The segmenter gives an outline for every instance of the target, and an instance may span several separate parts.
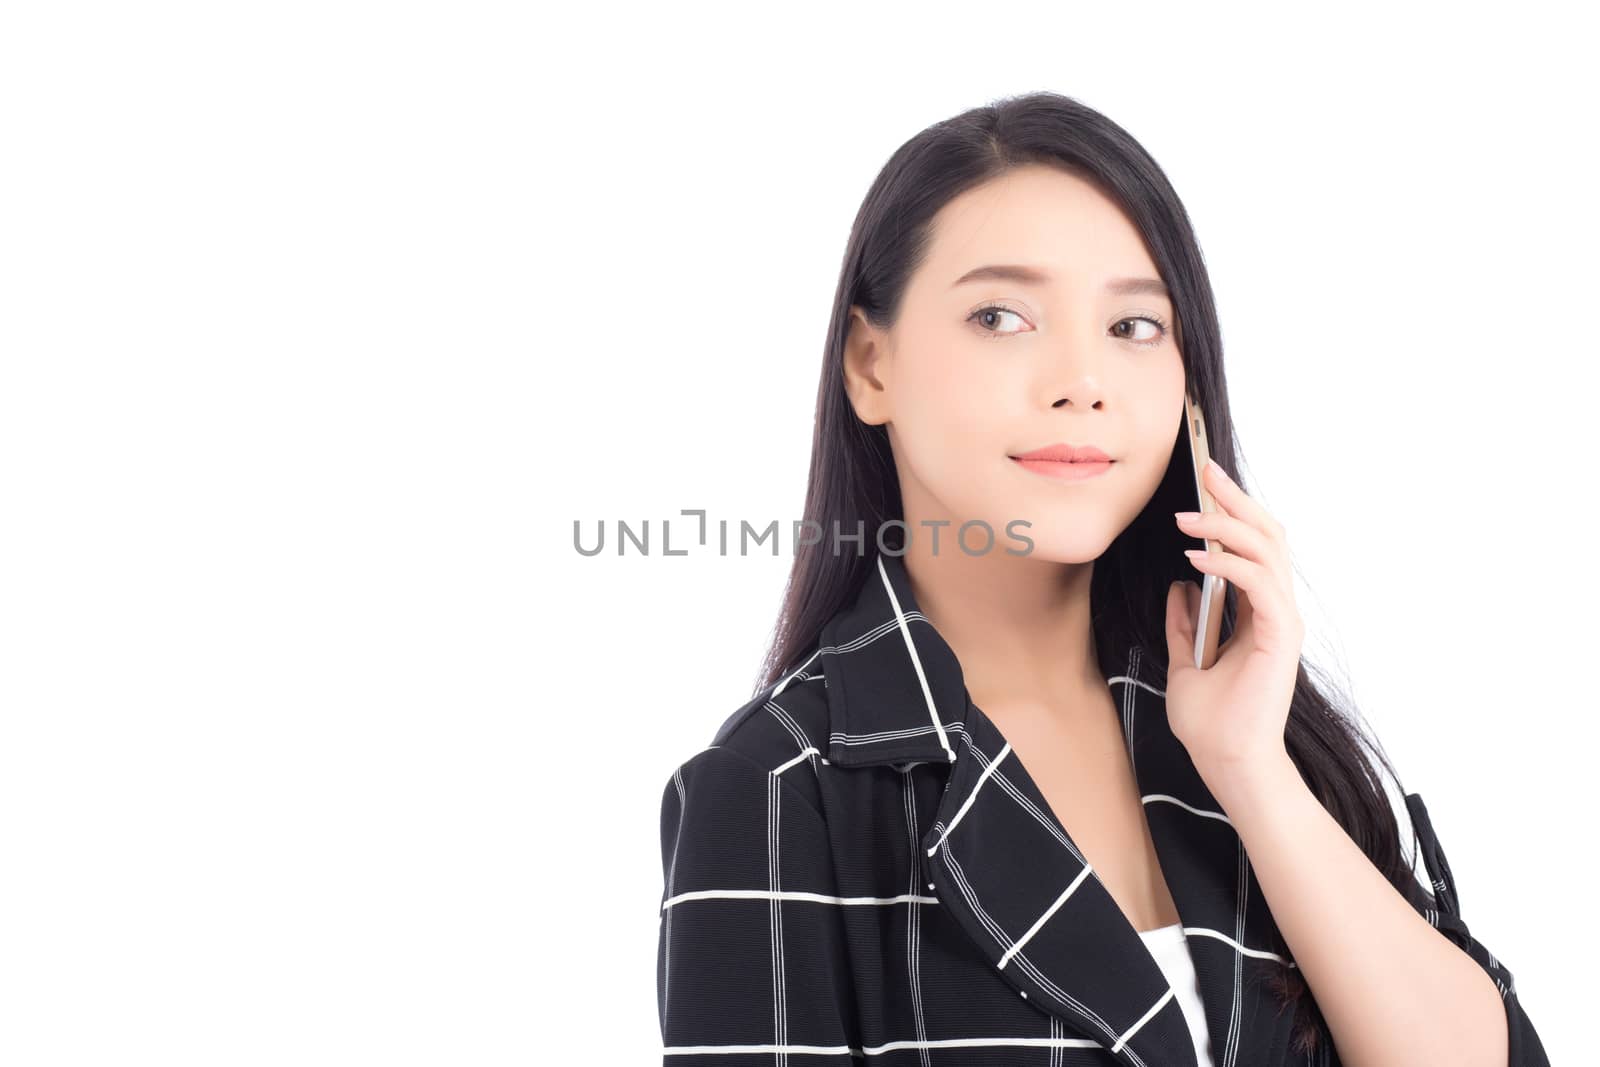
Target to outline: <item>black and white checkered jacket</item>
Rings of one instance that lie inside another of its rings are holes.
[[[881,555],[855,601],[829,621],[809,659],[729,717],[708,746],[678,767],[666,784],[661,809],[664,886],[656,977],[666,1064],[681,1067],[833,1062],[899,1065],[1196,1067],[1196,1055],[1181,1007],[1160,966],[1053,813],[1000,732],[968,699],[954,653],[915,606],[902,559]],[[1194,960],[1216,1067],[1338,1062],[1328,1043],[1311,1058],[1288,1050],[1292,1015],[1271,991],[1270,977],[1294,961],[1266,948],[1277,932],[1241,842],[1165,721],[1163,690],[1141,649],[1133,647],[1124,674],[1109,679],[1151,834]],[[1508,1014],[1511,1067],[1549,1066],[1542,1045],[1517,997],[1511,972],[1471,935],[1461,918],[1452,877],[1419,794],[1404,797],[1432,887],[1415,882],[1412,905],[1494,977]]]

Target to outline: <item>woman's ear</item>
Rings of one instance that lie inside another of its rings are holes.
[[[872,325],[858,306],[851,306],[842,360],[845,390],[858,418],[869,425],[878,425],[888,422],[890,413],[887,374],[888,366],[886,336]]]

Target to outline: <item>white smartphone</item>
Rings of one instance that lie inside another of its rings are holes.
[[[1200,608],[1195,627],[1195,666],[1206,669],[1215,662],[1222,618],[1224,597],[1227,587],[1225,579],[1213,574],[1204,574],[1201,584]],[[1209,457],[1209,449],[1203,417],[1199,405],[1187,390],[1185,398],[1187,431],[1193,463],[1198,509],[1202,513],[1218,511],[1216,503],[1205,487],[1202,471]],[[1222,552],[1221,543],[1212,538],[1205,538],[1204,542],[1207,552]]]

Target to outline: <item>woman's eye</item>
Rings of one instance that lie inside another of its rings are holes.
[[[1024,330],[1002,330],[993,328],[1009,316],[1019,322],[1023,321],[1019,314],[1009,309],[998,306],[987,306],[979,309],[969,316],[969,320],[977,323],[981,331],[992,336],[1004,336],[1022,332]]]
[[[1150,345],[1157,344],[1165,337],[1167,330],[1165,324],[1158,320],[1151,317],[1141,316],[1135,316],[1121,320],[1112,328],[1118,332],[1118,336],[1137,344]],[[1151,328],[1153,332],[1140,336],[1136,336],[1120,330],[1124,325],[1142,323]]]

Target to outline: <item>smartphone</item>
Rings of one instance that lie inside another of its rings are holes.
[[[1215,662],[1222,618],[1226,581],[1219,576],[1210,573],[1202,575],[1200,606],[1195,628],[1195,666],[1206,669]],[[1216,503],[1205,487],[1202,471],[1209,457],[1209,448],[1202,411],[1190,392],[1186,390],[1185,401],[1187,431],[1193,463],[1198,509],[1202,513],[1218,511]],[[1219,552],[1223,550],[1220,542],[1212,538],[1205,538],[1204,542],[1207,552]]]

